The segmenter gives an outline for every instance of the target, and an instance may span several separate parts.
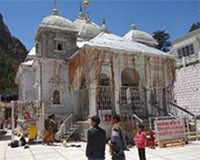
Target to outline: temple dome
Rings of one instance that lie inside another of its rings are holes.
[[[54,8],[52,15],[45,17],[42,21],[40,25],[40,27],[48,28],[53,29],[59,29],[71,31],[77,31],[77,29],[75,25],[69,20],[65,18],[58,15],[58,11],[55,9]]]
[[[93,22],[88,19],[79,13],[79,16],[78,17],[74,22],[75,25],[78,30],[78,40],[81,41],[87,41],[95,37],[100,33],[101,33],[101,28]]]
[[[131,26],[131,30],[122,38],[129,40],[145,44],[149,46],[155,47],[159,44],[157,42],[150,34],[143,31],[137,30],[135,25],[133,23]]]

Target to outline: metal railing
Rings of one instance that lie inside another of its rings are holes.
[[[123,110],[121,110],[121,114],[122,118],[126,119],[129,123],[130,121],[133,128],[136,128],[137,122],[144,124],[142,123],[144,123],[142,119],[135,113],[133,113],[133,111],[127,108],[123,107]],[[135,118],[136,121],[134,121]]]
[[[63,138],[72,127],[73,129],[73,114],[70,114],[62,123],[59,128],[57,133],[59,140]]]
[[[179,106],[175,103],[171,101],[167,102],[169,103],[170,107],[168,108],[177,110],[179,115],[188,119],[186,120],[187,126],[187,135],[190,136],[192,132],[196,134],[196,140],[198,140],[198,132],[197,119],[195,115],[186,109],[183,108]],[[193,125],[193,129],[192,127]]]
[[[98,91],[97,94],[97,107],[100,109],[112,109],[113,104],[113,100],[112,89],[110,86],[98,86],[97,91]]]
[[[155,104],[154,104],[150,102],[148,103],[153,107],[158,110],[159,113],[157,114],[160,114],[156,116],[161,116],[160,113],[161,111],[165,116],[169,115],[167,116],[176,117],[174,115],[168,112],[164,109]],[[163,115],[162,114],[162,116],[163,116]]]
[[[179,106],[173,102],[169,101],[168,104],[169,102],[170,108],[171,110],[172,108],[171,107],[173,107],[178,110],[184,113],[186,114],[184,115],[188,115],[193,117],[191,118],[195,118],[195,115],[189,111]]]
[[[133,113],[133,117],[139,121],[139,122],[143,124],[144,123],[142,119],[138,117],[135,113]]]

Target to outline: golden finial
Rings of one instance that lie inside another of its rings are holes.
[[[83,6],[85,6],[85,7],[89,5],[89,1],[87,0],[83,0]]]

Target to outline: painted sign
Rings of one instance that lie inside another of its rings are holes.
[[[166,141],[180,139],[184,139],[185,137],[185,129],[184,124],[182,119],[172,119],[168,120],[157,120],[154,122],[156,135],[156,138],[158,142],[161,141]]]

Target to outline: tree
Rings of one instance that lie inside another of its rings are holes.
[[[165,52],[169,51],[171,46],[171,42],[169,41],[170,37],[170,35],[166,32],[164,30],[161,30],[153,32],[153,37],[157,40],[158,44],[158,46],[156,48],[160,50]]]
[[[189,32],[191,32],[199,28],[200,28],[200,22],[196,22],[195,24],[194,22],[190,28]]]
[[[16,88],[16,85],[14,81],[18,66],[18,62],[12,58],[12,57],[7,54],[3,52],[0,52],[0,93],[2,93],[8,88]]]

